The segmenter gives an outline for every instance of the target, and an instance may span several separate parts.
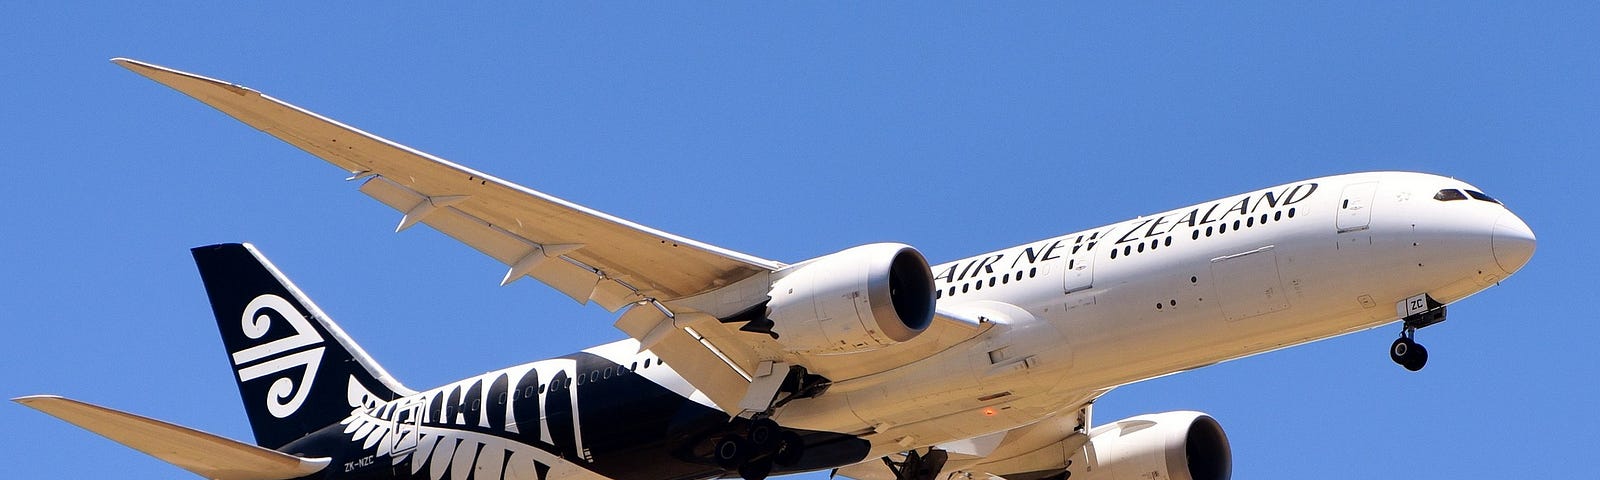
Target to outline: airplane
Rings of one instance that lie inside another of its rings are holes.
[[[243,86],[121,57],[112,62],[176,90],[344,169],[361,192],[402,213],[397,232],[423,223],[507,265],[501,286],[531,277],[578,301],[614,312],[626,339],[417,391],[395,380],[251,244],[218,244],[193,249],[256,441],[251,444],[55,395],[14,399],[207,478],[227,480],[326,479],[587,479],[652,480],[727,477],[760,480],[772,475],[825,470],[857,480],[997,477],[1009,480],[1168,478],[1202,480],[1231,478],[1232,450],[1218,420],[1194,410],[1154,413],[1098,424],[1092,416],[1095,399],[1122,385],[1398,322],[1389,356],[1406,370],[1421,370],[1429,357],[1415,332],[1445,320],[1448,305],[1498,284],[1528,263],[1538,243],[1531,229],[1501,202],[1464,181],[1425,173],[1363,171],[1272,186],[934,265],[912,246],[894,243],[866,244],[793,264],[764,259],[649,228],[461,166],[340,123]]]

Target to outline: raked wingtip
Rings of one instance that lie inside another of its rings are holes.
[[[10,400],[16,403],[24,405],[28,405],[33,402],[44,400],[50,400],[63,399],[63,396],[43,394],[41,395],[28,395],[11,398]]]

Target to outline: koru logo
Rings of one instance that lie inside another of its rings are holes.
[[[293,335],[232,353],[232,360],[242,383],[282,373],[304,365],[304,372],[297,381],[289,375],[280,376],[270,386],[266,400],[268,411],[277,418],[285,418],[295,413],[305,401],[312,382],[321,363],[325,347],[303,349],[310,346],[320,345],[324,340],[312,327],[307,319],[290,302],[276,295],[264,294],[252,300],[244,309],[241,316],[241,331],[250,339],[262,339],[272,327],[272,313],[285,320],[294,331]]]

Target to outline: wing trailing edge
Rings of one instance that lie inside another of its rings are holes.
[[[196,99],[251,126],[352,173],[350,180],[365,180],[360,191],[403,213],[399,231],[420,222],[431,226],[511,267],[500,283],[507,284],[524,275],[543,281],[581,303],[595,302],[612,311],[637,302],[683,298],[710,291],[748,277],[782,268],[783,264],[656,230],[476,171],[333,120],[240,85],[130,59],[115,58],[114,63]],[[559,261],[537,262],[544,257]]]
[[[58,418],[206,478],[221,480],[284,480],[303,477],[324,470],[330,462],[330,458],[303,458],[240,442],[193,429],[125,412],[53,395],[15,397],[15,402]]]

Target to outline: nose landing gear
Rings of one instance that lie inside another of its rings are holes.
[[[1415,341],[1415,330],[1444,321],[1446,317],[1446,307],[1426,294],[1420,294],[1401,301],[1396,308],[1403,316],[1403,328],[1399,338],[1392,343],[1389,351],[1391,360],[1411,371],[1419,371],[1424,367],[1428,359],[1427,349]]]

